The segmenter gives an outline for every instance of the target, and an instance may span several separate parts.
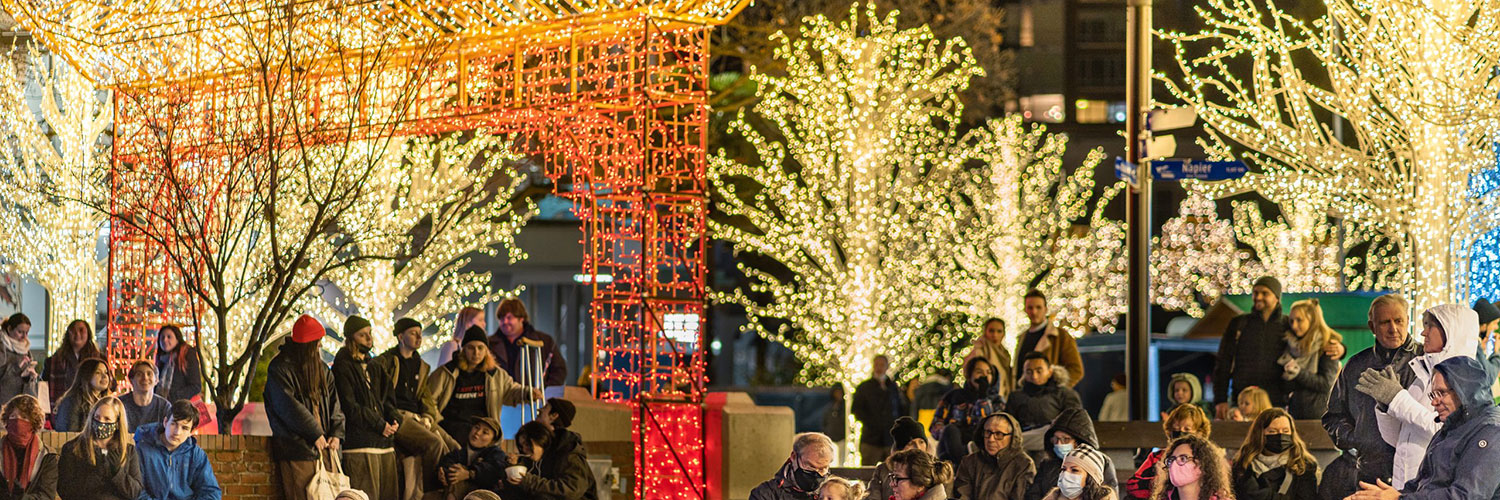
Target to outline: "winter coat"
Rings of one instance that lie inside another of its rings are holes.
[[[1237,500],[1319,500],[1318,488],[1317,463],[1308,463],[1303,473],[1292,475],[1285,494],[1279,494],[1290,471],[1286,466],[1278,467],[1261,474],[1255,474],[1253,470],[1242,469],[1238,467],[1232,467],[1233,488]]]
[[[523,332],[517,340],[526,339],[542,342],[541,350],[545,366],[544,383],[546,387],[566,386],[567,363],[557,348],[555,341],[550,335],[536,330],[529,321],[523,321]],[[510,342],[503,333],[498,332],[488,338],[488,343],[497,363],[513,380],[522,380],[523,368],[518,349],[514,360],[505,344]]]
[[[1360,376],[1367,370],[1395,366],[1402,384],[1410,384],[1415,378],[1409,362],[1420,353],[1421,347],[1409,338],[1405,344],[1395,349],[1386,349],[1378,344],[1353,355],[1339,375],[1331,392],[1328,409],[1322,418],[1323,427],[1336,447],[1349,456],[1357,457],[1358,480],[1374,485],[1377,479],[1390,483],[1396,449],[1383,439],[1376,418],[1376,400],[1355,389]]]
[[[383,435],[385,424],[401,422],[401,418],[397,412],[391,395],[394,385],[387,378],[387,372],[381,370],[372,362],[357,361],[348,347],[343,347],[336,353],[332,369],[333,379],[340,407],[344,414],[346,439],[342,446],[345,450],[374,449],[388,449],[394,447],[393,438]]]
[[[400,355],[400,347],[396,346],[389,349],[372,360],[371,366],[382,372],[383,379],[389,383],[392,396],[394,399],[396,387],[399,381]],[[416,399],[423,402],[425,407],[424,392],[431,368],[421,357],[420,353],[413,353],[420,366],[418,377]],[[430,407],[419,413],[430,414]]]
[[[71,393],[60,398],[53,412],[52,429],[59,432],[78,432],[82,431],[92,409],[90,404],[85,404],[80,401],[81,394]]]
[[[815,500],[817,491],[804,491],[798,488],[793,477],[793,473],[798,467],[789,457],[774,476],[756,487],[750,493],[749,500]],[[880,471],[879,466],[876,473]]]
[[[1197,406],[1205,411],[1208,417],[1214,418],[1214,411],[1213,406],[1203,399],[1205,395],[1199,377],[1191,373],[1183,372],[1179,372],[1171,375],[1169,383],[1167,386],[1168,390],[1167,399],[1168,400],[1167,411],[1170,411],[1176,407],[1176,402],[1171,400],[1171,391],[1174,385],[1179,381],[1186,382],[1190,387],[1192,396],[1190,404]]]
[[[134,446],[127,444],[124,449],[124,464],[105,464],[103,460],[114,460],[113,455],[96,456],[96,464],[90,464],[88,459],[79,456],[77,451],[80,446],[92,446],[75,437],[64,445],[59,456],[58,477],[68,478],[58,484],[58,496],[63,500],[136,500],[143,490],[139,458]]]
[[[946,500],[950,498],[943,484],[935,484],[930,486],[918,500]]]
[[[1054,486],[1043,500],[1068,500],[1067,498],[1063,497],[1058,488]],[[1098,500],[1116,500],[1116,496],[1114,490],[1108,490],[1105,496]]]
[[[1069,386],[1075,386],[1082,381],[1085,375],[1085,370],[1077,346],[1075,338],[1064,330],[1055,326],[1049,321],[1046,325],[1032,351],[1043,353],[1050,364],[1064,367],[1070,375],[1070,381]],[[1025,353],[1017,351],[1012,380],[1021,380],[1020,375],[1023,369]],[[1022,334],[1023,343],[1031,331]]]
[[[1264,318],[1257,312],[1252,311],[1232,319],[1221,339],[1213,375],[1215,403],[1228,403],[1233,406],[1239,393],[1246,387],[1256,386],[1266,390],[1273,406],[1282,407],[1286,405],[1286,394],[1282,377],[1283,367],[1276,361],[1285,350],[1284,337],[1290,330],[1289,318],[1282,314],[1279,304],[1268,318]]]
[[[863,425],[860,443],[884,447],[888,447],[893,445],[889,431],[897,417],[907,414],[907,403],[901,387],[894,379],[887,378],[884,389],[877,380],[872,378],[861,383],[855,389],[851,406],[854,415]]]
[[[836,443],[845,441],[847,438],[847,423],[844,400],[839,399],[831,401],[824,413],[822,431],[827,436]]]
[[[1318,370],[1314,373],[1304,370],[1291,380],[1284,381],[1288,396],[1288,411],[1295,420],[1320,419],[1327,411],[1331,394],[1331,389],[1340,374],[1340,361],[1320,353],[1318,357]]]
[[[59,456],[40,442],[39,429],[35,444],[39,448],[31,474],[31,479],[27,487],[23,489],[11,484],[0,474],[0,500],[55,500],[57,492]]]
[[[886,462],[882,461],[876,465],[871,481],[869,482],[865,500],[886,500],[894,493],[889,482],[884,478],[888,477],[891,471]]]
[[[571,452],[553,457],[544,452],[542,459],[538,466],[538,474],[527,474],[518,485],[514,485],[511,489],[516,489],[523,493],[525,498],[548,500],[597,500],[596,481],[582,447],[576,447]]]
[[[954,498],[965,500],[1023,500],[1037,473],[1034,463],[1024,450],[1018,424],[1014,418],[1005,413],[997,413],[984,419],[1006,418],[1016,431],[1007,447],[994,456],[985,452],[983,442],[976,433],[977,451],[965,457],[959,465],[954,482]],[[981,421],[980,429],[985,425]]]
[[[510,465],[506,453],[498,446],[494,446],[478,449],[473,459],[469,458],[469,446],[466,439],[459,448],[451,451],[442,457],[438,464],[438,470],[444,470],[453,465],[462,465],[473,473],[469,483],[481,489],[495,489],[500,481],[504,479],[504,469]]]
[[[1004,403],[996,396],[991,395],[990,386],[979,387],[974,381],[977,377],[974,372],[980,358],[973,358],[964,365],[965,382],[963,387],[954,389],[944,396],[935,411],[929,428],[932,435],[939,443],[938,458],[949,461],[958,461],[968,454],[966,444],[972,441],[977,423],[992,413],[1004,410]],[[999,370],[991,367],[988,374],[984,374],[992,384],[999,376]],[[956,433],[949,437],[947,433]]]
[[[1494,472],[1500,465],[1500,409],[1494,405],[1487,373],[1481,361],[1466,356],[1450,359],[1435,366],[1438,373],[1442,373],[1459,406],[1447,419],[1432,440],[1414,478],[1401,489],[1401,498],[1405,500],[1468,499],[1500,499],[1500,475]]]
[[[1015,386],[1015,373],[1009,368],[1015,365],[1010,352],[1003,343],[997,344],[991,344],[982,336],[974,342],[971,349],[964,359],[966,363],[975,358],[983,358],[1000,373],[1000,377],[991,387],[998,390],[998,394],[1003,397],[1007,396]]]
[[[1070,408],[1062,411],[1055,419],[1044,435],[1044,444],[1043,449],[1046,459],[1036,464],[1036,477],[1027,493],[1027,499],[1038,500],[1057,485],[1062,466],[1062,458],[1058,457],[1053,448],[1055,444],[1054,431],[1062,431],[1074,437],[1075,441],[1097,449],[1099,443],[1093,423],[1086,412],[1080,408]],[[1105,455],[1105,466],[1103,472],[1103,484],[1113,490],[1119,487],[1117,476],[1112,459]]]
[[[1406,391],[1397,394],[1384,412],[1376,408],[1376,419],[1382,439],[1395,447],[1393,474],[1394,484],[1404,484],[1413,478],[1431,439],[1441,426],[1427,396],[1430,390],[1433,368],[1443,361],[1455,357],[1472,357],[1477,348],[1478,338],[1477,314],[1469,307],[1456,304],[1443,304],[1428,310],[1443,328],[1447,341],[1440,352],[1422,354],[1408,362],[1414,376]]]
[[[139,500],[220,500],[222,492],[207,455],[196,443],[196,438],[190,437],[175,449],[168,451],[161,440],[163,431],[161,423],[149,423],[139,427],[134,435],[142,480],[143,491]]]
[[[65,346],[59,349],[46,359],[41,375],[42,379],[48,382],[50,393],[50,403],[55,407],[67,388],[71,386],[79,366],[83,360],[92,358],[104,360],[104,358],[93,344],[89,342],[81,352],[75,352],[71,347]]]
[[[18,395],[25,394],[34,396],[38,395],[38,378],[34,375],[22,376],[31,362],[29,351],[21,352],[25,347],[16,346],[9,336],[0,335],[0,358],[0,401],[8,401]],[[65,386],[60,388],[49,388],[53,391],[62,391],[67,390]]]
[[[158,352],[155,359],[160,383],[155,388],[157,394],[162,396],[170,402],[185,399],[189,400],[202,395],[202,376],[198,352],[194,347],[180,344],[179,349],[186,349],[185,363],[176,366],[176,356],[170,352]],[[173,371],[167,374],[168,369]]]
[[[460,369],[461,359],[455,359],[441,366],[433,372],[424,385],[424,404],[429,411],[428,415],[434,423],[441,422],[443,411],[451,400]],[[517,383],[503,370],[497,368],[487,372],[486,385],[488,416],[499,421],[501,408],[508,405],[517,405],[532,400],[531,394],[529,389]]]
[[[345,439],[345,419],[337,397],[333,378],[324,368],[324,375],[327,381],[321,394],[315,394],[308,400],[302,399],[303,388],[309,381],[301,380],[300,370],[293,366],[287,355],[287,350],[296,344],[288,343],[282,345],[281,352],[268,364],[267,379],[264,391],[264,404],[272,434],[269,443],[270,454],[273,461],[317,461],[320,455],[314,444],[320,437]]]
[[[540,466],[543,470],[561,468],[560,462],[565,461],[572,453],[581,452],[587,457],[587,450],[579,434],[563,428],[558,428],[553,430],[553,441],[545,451]]]
[[[1156,477],[1158,462],[1163,459],[1166,452],[1166,449],[1159,449],[1148,454],[1145,460],[1135,473],[1128,479],[1123,489],[1123,498],[1143,500],[1150,498]]]
[[[936,410],[942,400],[955,386],[949,379],[940,375],[928,375],[913,392],[910,415],[915,419],[920,420],[920,410]]]
[[[1020,421],[1022,430],[1028,430],[1050,424],[1063,410],[1070,408],[1082,408],[1081,400],[1076,392],[1071,388],[1060,385],[1054,377],[1045,384],[1039,385],[1024,381],[1018,391],[1013,392],[1005,407]]]

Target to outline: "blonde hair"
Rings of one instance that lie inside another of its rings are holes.
[[[1257,386],[1250,386],[1242,390],[1236,399],[1237,407],[1239,401],[1244,401],[1246,397],[1254,407],[1253,413],[1257,415],[1261,412],[1272,407],[1267,391]],[[1253,418],[1248,413],[1245,418]]]
[[[866,496],[867,492],[863,483],[857,480],[852,480],[837,476],[829,476],[818,488],[817,492],[820,493],[830,484],[842,485],[846,488],[846,492],[842,496],[841,500],[858,500],[862,499]]]
[[[1326,324],[1319,300],[1314,298],[1297,301],[1291,307],[1291,314],[1300,313],[1307,317],[1309,324],[1307,332],[1298,341],[1298,350],[1302,353],[1310,353],[1320,348],[1322,344],[1331,339],[1342,340],[1342,336]]]
[[[1403,296],[1398,293],[1390,293],[1375,298],[1371,303],[1367,316],[1369,320],[1373,321],[1374,312],[1378,306],[1385,305],[1397,308],[1404,313],[1409,313],[1410,307],[1409,303]]]
[[[79,457],[87,460],[92,465],[96,465],[94,451],[96,444],[88,426],[97,418],[100,411],[107,407],[112,407],[116,412],[116,429],[114,433],[109,439],[109,447],[121,466],[124,465],[128,453],[133,445],[133,439],[130,433],[126,431],[128,424],[126,412],[123,403],[117,398],[113,396],[107,396],[95,402],[89,413],[89,420],[75,439],[78,444],[74,451]]]

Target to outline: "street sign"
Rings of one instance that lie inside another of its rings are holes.
[[[1115,170],[1118,178],[1127,182],[1133,187],[1138,187],[1137,165],[1127,161],[1121,157],[1116,157],[1115,162]]]
[[[1190,106],[1177,107],[1152,110],[1147,114],[1146,123],[1146,131],[1165,131],[1190,127],[1194,125],[1197,117],[1194,107]]]
[[[1241,161],[1215,161],[1180,159],[1166,159],[1164,160],[1153,160],[1151,164],[1155,179],[1162,180],[1183,180],[1190,179],[1212,181],[1235,179],[1242,177],[1248,172],[1247,166]]]

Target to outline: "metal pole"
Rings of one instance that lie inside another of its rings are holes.
[[[1128,234],[1127,241],[1129,260],[1126,365],[1131,421],[1148,420],[1148,385],[1155,382],[1148,379],[1148,357],[1150,326],[1150,303],[1149,248],[1151,233],[1151,169],[1143,162],[1145,141],[1149,139],[1145,118],[1151,104],[1151,56],[1152,0],[1128,0],[1126,49],[1127,57],[1126,107],[1127,111],[1127,160],[1137,166],[1138,186],[1130,191],[1127,201]]]

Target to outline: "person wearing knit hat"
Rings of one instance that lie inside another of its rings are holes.
[[[429,414],[435,413],[425,404],[422,389],[427,383],[430,366],[422,359],[419,351],[423,342],[423,324],[411,318],[402,318],[395,323],[394,332],[398,344],[376,357],[370,364],[372,371],[392,386],[391,396],[399,421],[399,427],[393,437],[399,464],[407,457],[420,457],[419,472],[402,481],[399,498],[419,498],[426,492],[440,490],[443,485],[437,471],[439,462],[445,454],[459,446],[457,442],[443,430]]]
[[[336,353],[332,367],[335,389],[346,418],[346,448],[343,453],[343,464],[352,488],[367,493],[377,499],[396,498],[398,493],[397,459],[392,437],[398,429],[401,418],[397,411],[391,394],[395,386],[386,373],[371,364],[373,343],[372,327],[370,321],[358,316],[349,316],[343,326],[344,346]]]
[[[501,426],[497,420],[486,416],[472,418],[468,434],[463,438],[463,445],[454,449],[444,456],[437,466],[443,486],[443,498],[451,500],[463,498],[471,492],[485,488],[495,488],[503,477],[503,470],[510,465],[505,452],[499,449]]]
[[[519,404],[542,399],[542,392],[519,384],[504,370],[499,368],[490,350],[487,336],[482,328],[474,326],[465,331],[459,353],[454,359],[437,368],[429,378],[424,400],[432,418],[452,437],[467,436],[473,418],[483,416],[500,420],[502,406]]]
[[[1288,395],[1283,382],[1284,367],[1278,360],[1285,350],[1285,339],[1291,332],[1290,316],[1283,314],[1281,301],[1282,285],[1276,277],[1266,276],[1256,280],[1252,287],[1252,310],[1231,320],[1221,338],[1213,374],[1214,412],[1217,419],[1227,419],[1240,391],[1247,387],[1257,386],[1266,390],[1273,406],[1286,407]],[[1346,351],[1340,339],[1329,338],[1322,344],[1323,356],[1341,359]]]
[[[1484,360],[1495,354],[1494,341],[1491,337],[1500,325],[1500,308],[1483,297],[1474,302],[1473,308],[1478,316],[1479,325],[1480,355],[1478,359]]]
[[[284,343],[267,367],[267,379],[263,395],[265,408],[272,435],[269,441],[269,451],[280,479],[283,498],[290,500],[304,500],[308,498],[307,486],[316,474],[320,456],[326,451],[338,452],[342,447],[345,418],[334,389],[333,377],[322,359],[318,342],[324,335],[323,325],[309,315],[302,315],[294,323],[290,342]]]
[[[1106,455],[1093,447],[1083,444],[1073,449],[1063,460],[1063,467],[1056,484],[1046,496],[1044,500],[1112,500],[1116,498],[1112,489],[1102,484],[1102,479],[1108,463]]]
[[[930,453],[927,438],[927,434],[921,423],[908,416],[904,416],[896,419],[889,431],[893,443],[892,454],[909,449],[916,449]],[[869,485],[869,492],[866,498],[877,498],[884,499],[890,497],[893,493],[892,486],[886,481],[872,481]],[[882,461],[876,465],[874,478],[885,477],[890,474],[890,466],[883,460],[887,457],[879,457]]]

